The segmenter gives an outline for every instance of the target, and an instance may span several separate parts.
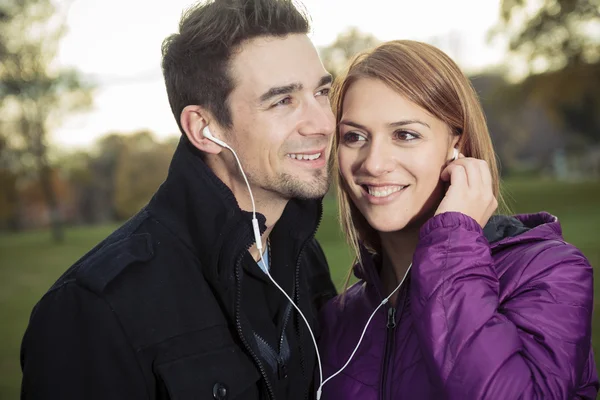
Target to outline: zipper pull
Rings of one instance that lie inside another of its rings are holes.
[[[388,315],[387,328],[391,329],[395,328],[396,324],[395,317],[396,319],[396,310],[394,307],[390,307],[388,310]]]
[[[279,363],[278,361],[278,376],[279,380],[287,379],[288,377],[288,371],[287,367],[285,363],[280,361]]]

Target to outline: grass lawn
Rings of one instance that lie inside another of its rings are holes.
[[[65,243],[60,245],[51,244],[48,232],[29,232],[16,235],[0,235],[0,319],[2,326],[0,341],[0,399],[17,399],[19,395],[20,376],[19,357],[19,347],[32,307],[64,270],[114,229],[115,225],[108,226],[73,228],[68,230]],[[534,212],[544,210],[559,216],[566,239],[579,247],[596,268],[600,267],[600,236],[598,230],[600,223],[600,208],[597,203],[600,196],[600,182],[569,184],[530,179],[509,181],[505,187],[512,210],[518,213]],[[330,198],[326,202],[323,220],[318,235],[329,261],[334,281],[338,287],[342,285],[351,262],[352,257],[339,231],[334,200]],[[597,356],[600,355],[600,335],[599,294],[596,298],[596,311],[594,317],[594,346]],[[600,279],[596,279],[596,293],[600,293]]]

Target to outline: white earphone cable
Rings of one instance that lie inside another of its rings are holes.
[[[260,260],[267,275],[273,283],[284,295],[290,302],[295,308],[304,321],[307,327],[314,345],[316,353],[319,371],[320,381],[321,383],[323,380],[323,376],[322,365],[320,357],[320,353],[318,347],[316,339],[308,321],[300,309],[290,297],[280,286],[273,278],[270,273],[268,268],[265,264],[264,260],[261,252]]]
[[[267,275],[275,286],[280,290],[297,311],[305,323],[311,336],[315,348],[319,370],[320,383],[317,392],[317,400],[320,400],[322,393],[322,388],[327,382],[340,373],[347,367],[357,351],[363,339],[367,329],[372,319],[378,310],[389,301],[390,298],[398,291],[405,280],[413,263],[409,266],[398,286],[382,301],[370,316],[363,330],[360,338],[355,348],[342,368],[325,380],[323,380],[323,374],[321,358],[316,339],[308,321],[300,309],[280,285],[275,281],[271,275],[268,267],[264,261],[262,249],[262,242],[256,214],[256,207],[252,191],[247,178],[240,161],[235,151],[230,146],[223,142],[217,144],[219,144],[231,151],[236,160],[248,189],[250,195],[252,206],[252,224],[257,248],[263,268]]]
[[[260,257],[260,262],[262,262],[264,270],[272,282],[284,295],[295,308],[304,321],[311,336],[311,338],[315,347],[319,369],[321,383],[323,380],[322,369],[322,365],[317,343],[313,332],[310,325],[305,316],[300,309],[285,291],[273,278],[270,273],[269,269],[263,259],[262,246],[262,241],[260,236],[260,232],[258,228],[258,223],[256,217],[256,211],[254,199],[250,185],[244,172],[240,161],[235,151],[230,146],[223,143],[227,149],[228,149],[233,153],[248,188],[251,199],[253,210],[253,217],[252,221],[253,225],[255,239]]]
[[[359,340],[355,348],[346,362],[340,369],[325,380],[320,385],[317,391],[317,400],[320,400],[322,393],[322,389],[325,384],[334,377],[341,373],[349,364],[352,359],[357,351],[363,339],[367,329],[372,319],[375,315],[378,310],[387,303],[392,296],[399,290],[406,278],[412,266],[412,262],[407,269],[402,279],[399,284],[378,306],[373,312],[369,318],[363,330]]]
[[[262,243],[258,221],[256,217],[256,209],[255,202],[252,191],[250,187],[249,182],[243,169],[240,161],[236,153],[230,146],[223,142],[219,143],[224,147],[231,151],[235,158],[248,189],[252,205],[252,224],[257,248],[262,258]]]

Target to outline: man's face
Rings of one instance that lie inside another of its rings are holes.
[[[233,123],[232,128],[225,131],[224,139],[237,153],[257,200],[304,198],[315,198],[323,196],[328,191],[329,181],[327,165],[335,124],[328,97],[332,79],[324,68],[314,47],[306,35],[296,34],[283,37],[262,37],[245,42],[232,58],[230,65],[230,75],[233,79],[234,89],[228,98]],[[238,187],[243,180],[234,161],[230,159],[227,179]]]

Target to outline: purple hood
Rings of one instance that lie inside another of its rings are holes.
[[[558,219],[548,213],[493,217],[483,230],[474,220],[460,213],[444,213],[431,219],[422,227],[410,274],[399,293],[396,306],[385,305],[375,315],[356,354],[347,368],[324,386],[322,400],[367,399],[595,399],[599,385],[591,347],[591,324],[593,301],[593,278],[591,265],[578,249],[564,241]],[[343,306],[336,297],[322,310],[320,346],[326,379],[344,365],[357,343],[368,318],[383,299],[378,258],[363,251],[364,268],[355,267],[355,273],[361,280],[347,291]]]

